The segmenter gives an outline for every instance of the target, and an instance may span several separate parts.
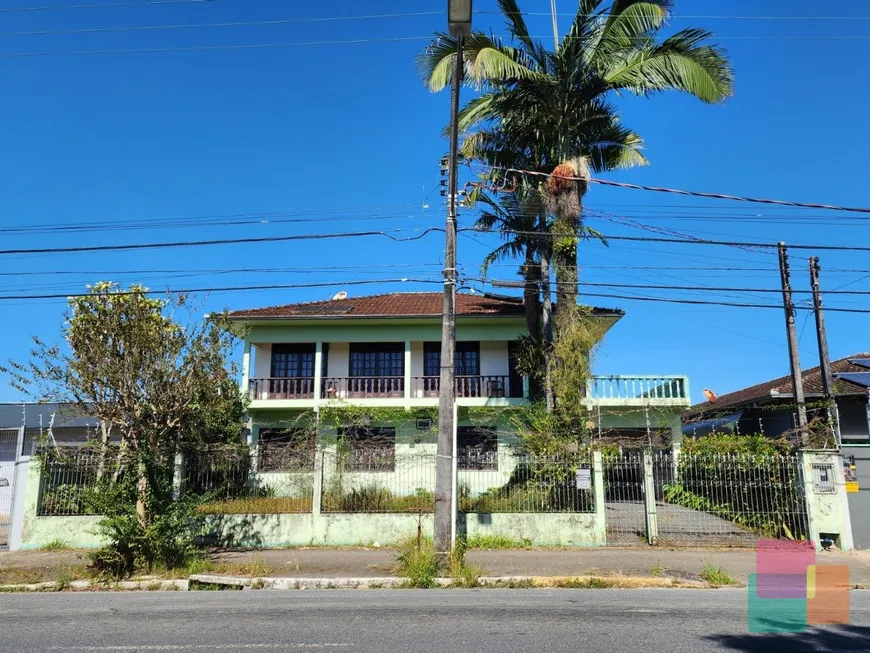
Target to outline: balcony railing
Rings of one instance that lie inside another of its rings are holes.
[[[281,378],[260,378],[251,380],[249,389],[251,400],[266,399],[310,399],[314,397],[314,377],[283,377]]]
[[[587,382],[586,393],[587,399],[594,403],[607,404],[622,404],[689,403],[688,388],[688,379],[684,376],[631,376],[611,375],[609,376],[594,376]]]
[[[463,398],[503,398],[509,396],[508,390],[509,376],[457,376],[455,380],[456,384],[456,396]],[[440,378],[436,376],[412,377],[413,398],[430,397],[438,397],[440,389]]]
[[[395,376],[393,377],[330,377],[323,379],[323,383],[321,397],[327,400],[331,399],[362,398],[404,398],[404,377]]]

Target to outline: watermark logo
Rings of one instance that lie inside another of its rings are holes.
[[[849,568],[845,565],[816,565],[816,552],[813,543],[775,540],[759,540],[756,549],[756,573],[750,574],[748,586],[748,630],[753,633],[802,632],[810,626],[838,624],[847,624],[849,620]]]

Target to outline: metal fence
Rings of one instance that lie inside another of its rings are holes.
[[[38,506],[38,516],[72,516],[97,514],[93,501],[94,497],[93,493],[101,478],[108,478],[112,473],[114,460],[109,450],[101,452],[83,448],[70,448],[57,455],[41,460],[43,481]]]
[[[262,460],[254,460],[247,449],[235,447],[225,447],[187,451],[184,455],[180,490],[185,496],[198,498],[197,510],[202,514],[262,514],[303,513],[312,511],[314,479],[313,453],[300,448],[296,442],[272,443],[261,452]]]
[[[403,444],[389,446],[376,440],[363,447],[358,441],[348,440],[323,447],[323,457],[321,511],[328,513],[426,513],[435,511],[435,454],[430,446]]]
[[[656,506],[659,542],[666,544],[715,544],[731,546],[754,546],[758,538],[809,539],[809,531],[801,459],[799,455],[758,455],[746,454],[712,455],[683,454],[676,456],[669,452],[658,452],[652,456],[656,491]]]
[[[533,455],[502,450],[495,452],[467,452],[459,456],[458,486],[459,498],[459,511],[465,513],[560,513],[567,512],[588,513],[595,512],[594,479],[591,456],[587,454]]]

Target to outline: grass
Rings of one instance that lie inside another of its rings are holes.
[[[90,574],[84,565],[67,565],[67,566],[32,568],[19,568],[11,567],[0,568],[0,585],[10,585],[33,584],[47,582],[57,582],[61,580],[69,581],[89,578]]]
[[[197,513],[207,515],[261,514],[309,513],[312,509],[312,497],[307,495],[302,497],[251,497],[214,501],[202,504],[197,507]]]
[[[374,485],[369,485],[344,491],[339,487],[332,487],[323,495],[323,510],[329,512],[361,512],[406,513],[433,512],[435,503],[434,493],[418,488],[412,495],[394,495],[389,489]]]
[[[650,569],[650,574],[655,577],[662,576],[668,569],[661,565],[661,561],[657,560],[656,564]]]
[[[722,586],[735,584],[737,580],[720,566],[715,566],[709,562],[704,564],[699,576],[703,580],[714,586]]]
[[[214,574],[260,578],[270,575],[275,570],[266,565],[262,557],[258,554],[249,562],[240,563],[209,559],[204,557],[198,557],[191,560],[186,566],[174,569],[166,569],[156,570],[152,575],[165,579],[172,579],[187,578],[192,575],[203,574]]]
[[[531,540],[524,538],[520,540],[501,534],[475,534],[465,539],[465,548],[470,549],[503,550],[510,549],[525,549],[530,548],[532,544]]]
[[[398,564],[397,572],[407,579],[406,586],[412,588],[421,588],[426,589],[435,587],[437,584],[436,580],[439,576],[439,567],[432,539],[424,538],[418,542],[415,536],[397,543],[397,560]]]
[[[62,551],[70,549],[69,543],[60,538],[56,538],[46,543],[40,547],[40,551]]]

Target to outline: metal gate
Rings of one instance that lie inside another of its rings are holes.
[[[9,539],[11,528],[12,509],[14,504],[15,488],[16,462],[20,453],[18,449],[19,435],[19,429],[6,429],[0,429],[0,549],[7,549],[9,545]]]
[[[608,545],[630,546],[647,544],[644,492],[644,470],[641,452],[637,450],[628,450],[616,455],[604,455],[602,459],[605,495],[605,507],[606,541]]]
[[[686,545],[754,547],[758,539],[809,539],[808,520],[801,460],[798,455],[700,455],[683,454],[677,457],[669,452],[658,452],[652,455],[656,490],[657,535],[660,544],[675,546]]]

